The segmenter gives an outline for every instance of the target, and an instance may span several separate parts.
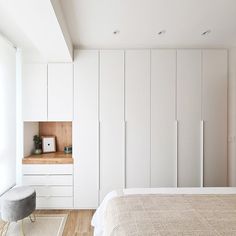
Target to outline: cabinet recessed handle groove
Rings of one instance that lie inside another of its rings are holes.
[[[101,134],[100,136],[101,128],[101,123],[102,122],[98,121],[98,178],[97,176],[98,181],[97,185],[98,187],[98,191],[100,191],[100,170],[99,172],[100,168],[100,140]]]
[[[203,187],[204,187],[204,120],[201,120],[201,146],[200,161],[201,159],[200,163],[201,167],[200,165],[200,180],[201,178],[200,186]]]
[[[127,128],[127,121],[124,121],[124,165],[123,169],[124,173],[123,174],[124,181],[123,185],[125,189],[126,187],[126,154],[127,156],[126,149],[126,142]]]
[[[175,140],[176,138],[175,142],[176,146],[175,148],[176,158],[175,156],[176,168],[175,183],[175,187],[178,187],[178,123],[179,123],[177,119],[175,122]]]

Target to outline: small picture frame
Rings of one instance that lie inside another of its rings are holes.
[[[54,136],[42,136],[42,145],[43,153],[49,153],[56,152],[56,137]]]

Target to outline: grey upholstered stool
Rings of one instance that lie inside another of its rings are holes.
[[[11,222],[16,222],[20,220],[22,220],[22,233],[24,236],[23,223],[23,219],[26,217],[30,216],[30,219],[33,223],[35,220],[35,216],[33,221],[32,217],[31,219],[31,214],[35,211],[36,205],[36,193],[34,189],[30,187],[24,186],[20,186],[22,187],[16,187],[7,192],[3,197],[1,201],[1,217],[3,221],[8,222],[6,223],[6,227],[5,231],[3,228],[3,231],[7,232],[8,227]]]

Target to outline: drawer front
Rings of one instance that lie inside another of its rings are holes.
[[[36,196],[39,197],[72,197],[73,195],[73,187],[71,186],[31,186],[35,189],[36,193]]]
[[[73,208],[73,198],[71,197],[37,197],[36,200],[36,209],[69,209]]]
[[[73,165],[71,164],[55,164],[57,165],[51,164],[23,164],[22,167],[22,174],[25,175],[38,175],[43,174],[41,175],[53,174],[57,175],[62,174],[68,175],[69,174],[73,174]]]
[[[73,184],[73,180],[72,175],[24,175],[22,178],[23,185],[38,186],[38,185],[51,186],[51,185],[58,186],[64,185],[67,186],[72,186]]]

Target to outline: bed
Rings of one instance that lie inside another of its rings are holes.
[[[199,235],[203,236],[228,235],[236,235],[236,188],[153,188],[149,189],[126,189],[113,191],[106,196],[94,215],[92,221],[92,226],[94,226],[94,236],[145,236],[158,235],[162,236],[173,235]]]

